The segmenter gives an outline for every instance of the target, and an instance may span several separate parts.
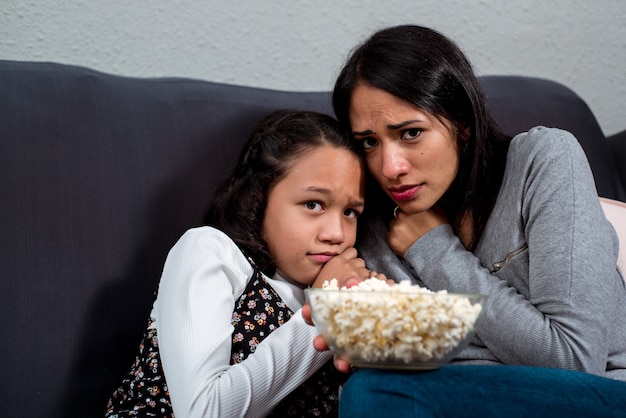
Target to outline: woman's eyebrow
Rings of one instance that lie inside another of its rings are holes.
[[[370,130],[367,130],[359,132],[353,131],[352,134],[354,136],[361,136],[370,135],[374,133],[374,131]]]
[[[402,128],[406,126],[407,125],[418,122],[423,122],[420,120],[417,119],[413,120],[408,120],[397,124],[393,124],[387,125],[387,128],[391,130],[397,130]]]
[[[391,124],[387,125],[387,129],[392,130],[397,130],[402,128],[413,123],[418,123],[423,121],[419,119],[412,119],[414,120],[409,120],[401,122],[397,124]],[[359,131],[353,131],[352,134],[354,136],[363,136],[370,135],[376,133],[372,130],[367,129],[369,130]]]

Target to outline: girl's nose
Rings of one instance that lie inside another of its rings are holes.
[[[345,239],[345,234],[343,222],[343,214],[338,215],[333,214],[325,219],[323,223],[320,231],[319,236],[320,241],[334,243],[342,243]]]

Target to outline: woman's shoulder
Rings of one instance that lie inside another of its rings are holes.
[[[530,152],[540,150],[544,152],[551,150],[557,150],[573,146],[580,147],[579,143],[572,133],[562,129],[556,128],[551,128],[543,126],[536,126],[525,132],[517,134],[511,141],[511,146],[514,150]]]
[[[515,136],[511,141],[509,149],[509,159],[528,161],[539,161],[552,162],[559,161],[563,162],[567,161],[585,159],[585,154],[577,139],[569,132],[565,130],[557,128],[550,128],[543,126],[538,126]],[[564,155],[568,155],[568,158],[563,158]]]

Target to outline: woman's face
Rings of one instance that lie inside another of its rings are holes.
[[[362,212],[364,205],[364,172],[359,157],[346,149],[324,146],[306,152],[291,165],[285,177],[276,184],[269,192],[263,225],[263,236],[276,263],[277,269],[293,280],[304,285],[312,284],[327,261],[355,243],[356,237],[357,216]]]
[[[405,213],[415,213],[427,210],[437,203],[448,190],[456,176],[459,164],[459,159],[456,139],[449,126],[412,104],[386,92],[360,82],[352,94],[350,109],[350,122],[354,138],[362,143],[365,152],[367,167],[386,193]]]

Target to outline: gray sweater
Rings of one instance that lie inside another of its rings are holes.
[[[367,238],[359,242],[359,250],[370,268],[386,274],[397,281],[409,279],[434,291],[445,289],[451,292],[488,294],[483,316],[474,340],[455,360],[462,363],[531,365],[580,370],[626,382],[626,286],[616,266],[618,251],[618,237],[602,211],[586,156],[575,138],[566,131],[538,127],[514,137],[510,145],[502,187],[485,231],[475,252],[466,251],[448,224],[432,229],[410,247],[403,261],[394,255],[384,242],[388,227],[378,218],[367,224]]]

